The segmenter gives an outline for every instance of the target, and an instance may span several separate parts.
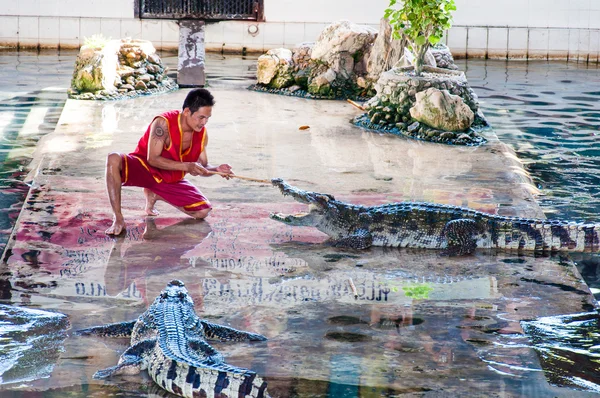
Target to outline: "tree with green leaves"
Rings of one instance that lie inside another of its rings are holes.
[[[454,0],[404,0],[400,8],[396,8],[398,0],[390,0],[389,7],[385,10],[384,17],[388,19],[393,29],[393,38],[400,39],[403,33],[409,42],[411,49],[415,56],[415,73],[421,76],[425,56],[428,49],[439,42],[443,35],[445,30],[451,28],[452,16],[452,12],[456,10]]]

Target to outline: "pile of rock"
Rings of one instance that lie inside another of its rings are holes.
[[[329,25],[321,33],[315,43],[303,43],[292,50],[281,48],[270,50],[258,59],[257,72],[257,83],[249,89],[310,98],[368,99],[374,94],[373,85],[379,75],[372,70],[380,67],[381,62],[368,62],[374,55],[373,49],[382,47],[373,45],[378,37],[391,43],[391,29],[388,28],[388,35],[379,35],[376,30],[368,26],[358,25],[344,20]]]
[[[426,67],[422,76],[416,76],[412,67],[393,68],[383,73],[375,85],[377,94],[363,105],[367,113],[354,119],[354,123],[362,127],[403,135],[422,140],[452,144],[477,145],[486,141],[479,133],[489,126],[479,110],[477,96],[470,87],[463,72]]]
[[[152,43],[145,40],[124,39],[120,40],[110,40],[100,48],[86,45],[82,46],[76,61],[75,69],[68,94],[70,98],[93,100],[109,100],[135,97],[141,95],[155,94],[175,90],[178,86],[172,79],[167,76],[168,68],[164,66]]]

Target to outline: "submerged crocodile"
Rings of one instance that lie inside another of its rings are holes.
[[[280,189],[284,196],[291,196],[297,201],[309,205],[309,212],[295,215],[271,214],[269,218],[294,226],[312,226],[329,235],[334,245],[356,249],[365,249],[373,246],[443,249],[447,254],[454,255],[470,254],[477,248],[543,252],[569,251],[574,252],[591,252],[600,250],[599,225],[539,219],[530,219],[493,215],[462,207],[430,203],[402,202],[369,207],[340,202],[331,195],[301,190],[280,179],[273,179],[272,184]]]
[[[131,346],[121,355],[117,365],[96,372],[93,377],[98,380],[119,374],[134,374],[146,369],[153,380],[164,389],[174,394],[188,398],[205,397],[268,397],[266,390],[267,384],[258,377],[254,371],[225,364],[222,355],[206,342],[204,338],[215,338],[224,341],[265,341],[265,337],[259,334],[241,331],[228,327],[207,322],[195,314],[193,301],[182,282],[174,279],[137,320],[100,326],[79,330],[77,334],[117,337],[131,336]]]

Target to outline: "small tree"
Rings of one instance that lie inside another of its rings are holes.
[[[393,29],[393,38],[400,39],[402,33],[405,35],[411,46],[411,50],[415,56],[415,74],[421,75],[425,56],[429,47],[438,43],[441,39],[445,30],[451,28],[452,16],[452,11],[456,10],[454,0],[404,0],[401,8],[397,9],[394,7],[398,0],[390,0],[389,8],[385,10],[384,17],[388,19]]]

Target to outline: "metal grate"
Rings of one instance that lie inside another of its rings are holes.
[[[215,20],[258,20],[262,9],[262,1],[252,0],[140,0],[140,18],[147,18],[189,19]]]

